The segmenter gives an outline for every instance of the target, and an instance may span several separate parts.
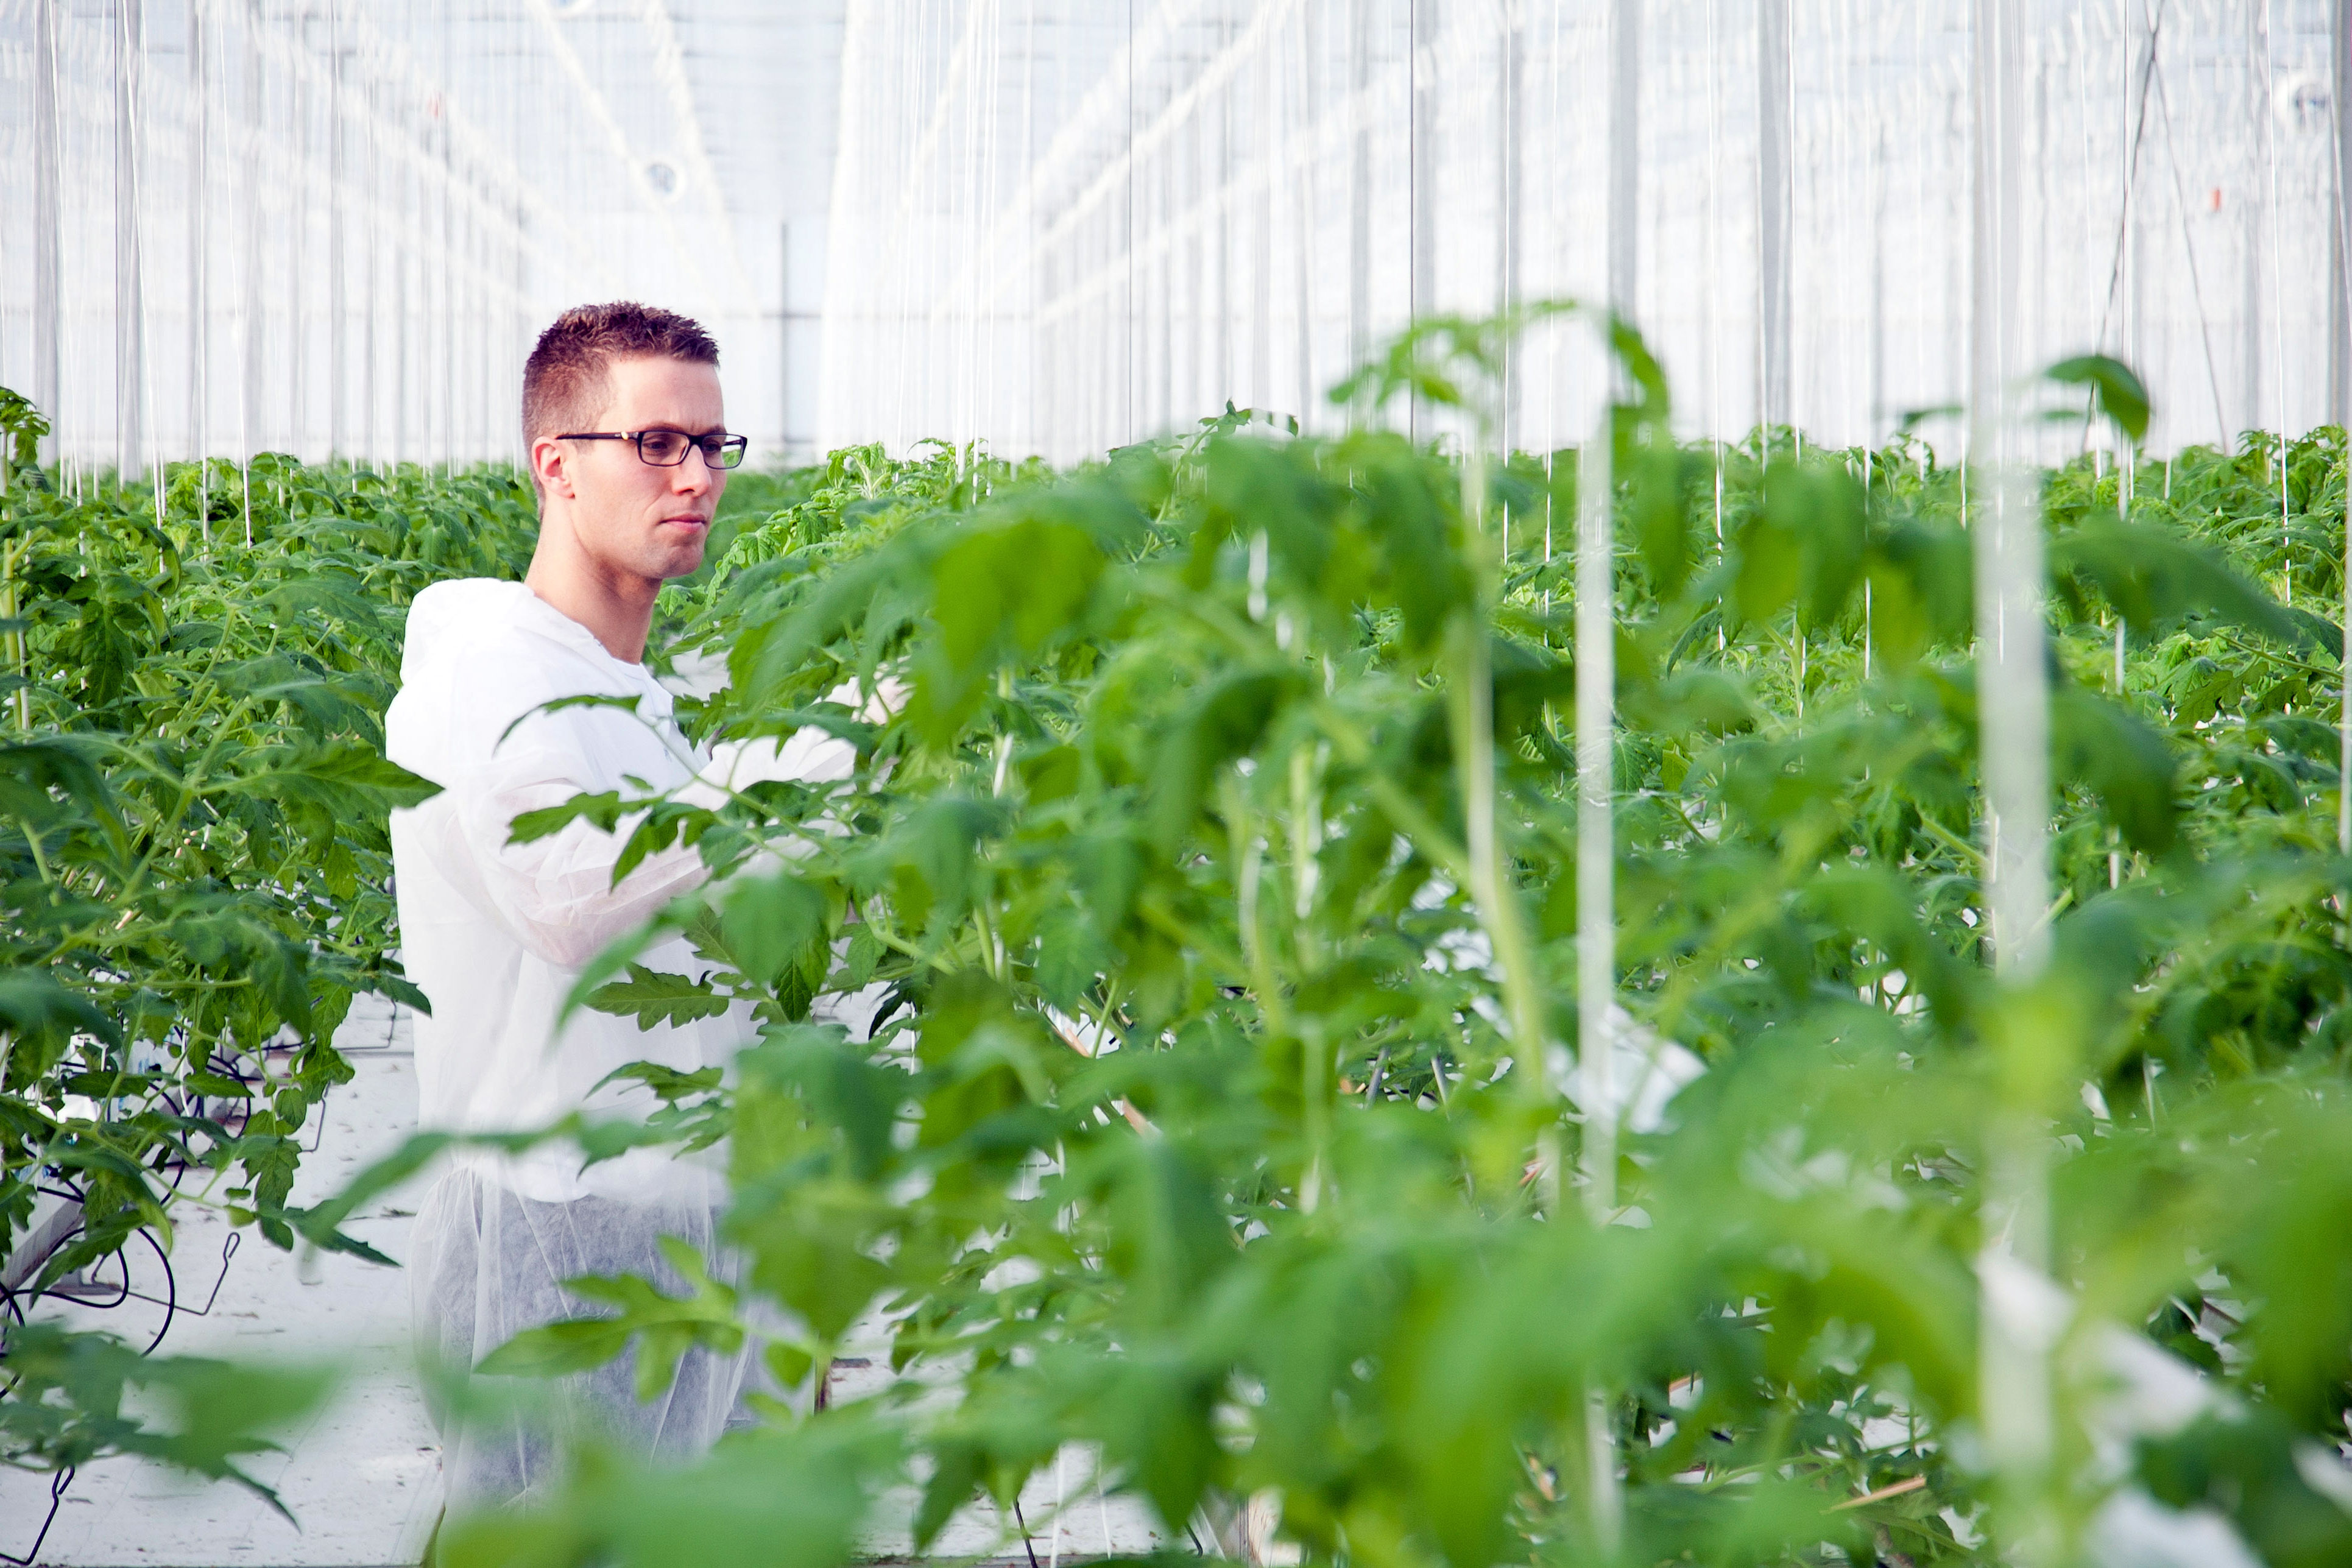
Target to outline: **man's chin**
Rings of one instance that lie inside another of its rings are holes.
[[[702,565],[706,556],[705,542],[698,539],[658,542],[637,553],[628,567],[633,574],[665,582],[689,575]]]
[[[683,521],[674,522],[666,521],[656,525],[648,543],[663,566],[658,574],[666,580],[690,574],[702,565],[707,552],[709,529],[708,522],[698,528]]]

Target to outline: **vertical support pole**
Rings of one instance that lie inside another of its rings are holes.
[[[1153,428],[1166,428],[1173,424],[1177,405],[1179,332],[1178,280],[1180,273],[1189,280],[1192,243],[1188,237],[1181,252],[1172,236],[1155,247],[1157,258],[1143,290],[1154,303],[1137,336],[1140,347],[1136,374],[1141,419]],[[1152,184],[1158,195],[1156,210],[1165,213],[1185,210],[1178,196],[1179,182],[1190,161],[1179,162],[1172,142],[1152,157]],[[1195,338],[1187,329],[1181,339],[1189,355]]]
[[[1611,310],[1630,319],[1636,305],[1639,203],[1639,124],[1642,0],[1612,0],[1609,32],[1611,50],[1607,288]]]
[[[393,276],[390,287],[391,426],[391,448],[395,471],[401,462],[422,460],[422,438],[412,443],[410,420],[413,389],[422,383],[414,364],[412,279],[416,267],[404,248],[394,247],[388,256]],[[399,217],[413,233],[423,219],[411,173],[404,167],[398,175]]]
[[[264,414],[266,333],[265,305],[267,300],[263,243],[265,230],[264,182],[249,160],[242,165],[245,227],[242,264],[245,276],[244,322],[244,358],[240,400],[240,444],[247,465],[265,438],[259,426]],[[245,118],[248,131],[257,137],[266,133],[264,96],[260,58],[252,30],[259,25],[257,14],[247,9],[243,18],[244,47],[240,58]]]
[[[2329,421],[2340,426],[2352,425],[2352,189],[2347,189],[2347,172],[2352,172],[2352,110],[2347,110],[2347,99],[2352,92],[2352,0],[2334,0],[2331,5],[2330,83],[2333,209],[2331,248]]]
[[[530,219],[519,199],[512,210],[516,247],[508,258],[515,268],[515,295],[506,308],[508,318],[506,343],[499,353],[499,384],[510,398],[522,383],[522,360],[532,352],[523,346],[534,340],[531,320],[521,301],[530,297],[531,264],[523,234]],[[520,466],[530,461],[530,452],[522,447],[522,417],[513,422],[513,460]],[[508,402],[508,409],[513,409],[513,402]]]
[[[327,153],[331,171],[326,194],[328,295],[327,300],[330,393],[328,458],[345,456],[349,432],[349,362],[346,324],[347,295],[345,230],[344,55],[341,21],[341,0],[330,0],[328,21],[331,72],[327,100],[328,125]]]
[[[2261,274],[2263,262],[2265,199],[2252,181],[2250,193],[2241,210],[2243,230],[2242,254],[2243,260],[2242,318],[2242,370],[2244,413],[2239,428],[2249,431],[2262,428],[2261,389],[2263,369]],[[2284,434],[2284,410],[2281,408],[2279,429]],[[2266,103],[2261,110],[2266,119],[2270,111]],[[2291,574],[2291,563],[2283,561],[2283,565]]]
[[[1234,243],[1233,226],[1233,89],[1230,79],[1216,92],[1217,114],[1213,127],[1216,144],[1214,248],[1214,378],[1207,387],[1206,407],[1213,411],[1234,394],[1232,280]],[[1221,56],[1230,41],[1231,17],[1220,17],[1215,51]],[[1211,130],[1203,115],[1203,134]]]
[[[2143,267],[2143,237],[2149,226],[2136,185],[2141,130],[2149,114],[2155,65],[2161,41],[2154,16],[2144,9],[2126,6],[2121,26],[2126,42],[2124,147],[2125,179],[2122,249],[2123,296],[2122,357],[2145,375],[2148,363],[2145,332],[2148,268]],[[2144,36],[2146,53],[2141,68],[2132,69],[2134,61],[2140,58],[2137,41]],[[2152,417],[2151,430],[2168,416],[2159,408]]]
[[[481,443],[488,390],[482,353],[487,296],[481,283],[482,228],[471,205],[457,207],[458,226],[455,254],[475,264],[457,275],[457,298],[452,315],[460,331],[457,340],[459,395],[452,403],[461,415],[461,426],[453,447],[456,460],[470,463],[481,461],[486,454]]]
[[[1033,314],[1032,336],[1036,368],[1031,384],[1032,449],[1046,454],[1057,453],[1061,443],[1056,394],[1063,370],[1057,332],[1053,325],[1036,322]],[[1056,271],[1052,251],[1036,247],[1036,275],[1033,291],[1036,300],[1053,300]]]
[[[362,74],[361,89],[365,138],[362,175],[364,188],[373,198],[363,212],[362,275],[359,349],[361,394],[357,419],[371,471],[382,471],[383,458],[378,418],[377,339],[380,291],[379,251],[384,240],[374,214],[381,198],[377,98],[373,63]]]
[[[189,457],[201,465],[208,447],[209,270],[209,157],[211,100],[204,0],[190,0],[186,37],[190,89],[194,101],[190,124],[187,279],[188,326],[187,445]]]
[[[2352,186],[2347,186],[2347,174],[2352,174],[2352,110],[2347,110],[2347,94],[2352,92],[2352,0],[2332,0],[2330,99],[2333,194],[2329,419],[2340,427],[2352,424]],[[2339,799],[2337,830],[2339,853],[2352,854],[2352,656],[2344,659],[2339,697]],[[2352,516],[2347,516],[2344,546],[2345,576],[2342,623],[2347,650],[2352,650]]]
[[[793,448],[792,412],[793,344],[793,312],[791,248],[791,225],[787,221],[779,227],[780,254],[779,268],[780,309],[779,313],[779,451],[789,456]]]
[[[1594,1226],[1608,1225],[1614,1215],[1617,1153],[1613,1040],[1611,1021],[1614,985],[1613,871],[1613,396],[1605,395],[1577,472],[1578,511],[1574,565],[1577,817],[1578,1101],[1582,1115],[1581,1167],[1585,1216]],[[1584,1404],[1585,1485],[1594,1549],[1605,1558],[1613,1556],[1622,1527],[1612,1400],[1606,1388],[1588,1385]]]
[[[1178,406],[1192,411],[1205,402],[1208,389],[1205,275],[1207,267],[1206,224],[1194,223],[1186,237],[1186,305],[1183,319],[1184,374],[1177,379],[1177,397],[1158,417],[1173,424]],[[1202,198],[1205,131],[1202,115],[1194,113],[1183,137],[1184,157],[1179,199],[1162,209],[1162,215],[1192,211]]]
[[[114,237],[116,372],[115,393],[118,482],[133,482],[143,471],[144,300],[142,272],[140,110],[142,84],[140,79],[144,40],[142,0],[116,0],[114,49]]]
[[[1136,39],[1135,0],[1127,0],[1124,29],[1126,154],[1123,179],[1124,195],[1123,237],[1126,270],[1121,341],[1124,353],[1121,374],[1123,426],[1120,441],[1135,440],[1143,431],[1142,386],[1144,324],[1139,314],[1137,282],[1139,209],[1137,205],[1135,144],[1137,124]],[[1172,305],[1172,290],[1162,290],[1162,317]],[[1169,155],[1163,151],[1156,155],[1165,163]],[[1097,441],[1097,449],[1107,444]]]
[[[1349,191],[1349,370],[1363,364],[1370,353],[1370,260],[1371,125],[1363,107],[1370,79],[1370,5],[1360,3],[1350,6],[1349,75],[1351,114],[1354,119]]]
[[[1504,0],[1502,34],[1504,100],[1501,109],[1500,187],[1497,205],[1500,219],[1497,291],[1499,309],[1510,313],[1521,303],[1523,251],[1522,206],[1525,124],[1524,86],[1525,68],[1524,9],[1519,0]],[[1506,461],[1519,440],[1522,379],[1518,340],[1515,337],[1506,345],[1499,450]]]
[[[1411,23],[1408,64],[1411,83],[1410,148],[1410,311],[1414,322],[1425,319],[1434,310],[1436,261],[1434,223],[1436,90],[1433,79],[1438,0],[1409,0]],[[1417,391],[1411,401],[1411,438],[1417,442],[1428,438],[1426,412]]]
[[[34,0],[33,88],[35,290],[33,332],[34,351],[32,394],[35,403],[49,417],[53,432],[42,439],[42,462],[57,462],[66,423],[61,394],[63,311],[59,127],[58,83],[59,12],[64,0]]]
[[[425,296],[431,317],[428,337],[432,357],[429,384],[434,405],[426,428],[437,434],[438,461],[444,478],[454,473],[456,356],[455,303],[453,283],[454,229],[450,195],[449,149],[443,101],[436,99],[431,107],[433,144],[439,163],[438,179],[426,198],[433,203],[431,277],[426,283]],[[442,81],[448,80],[448,41],[445,16],[436,16],[443,41]]]
[[[2260,285],[2263,248],[2263,226],[2268,215],[2267,186],[2259,170],[2274,161],[2269,72],[2265,63],[2264,16],[2262,0],[2247,6],[2244,21],[2246,60],[2247,113],[2255,129],[2257,170],[2245,183],[2245,198],[2238,204],[2242,223],[2242,371],[2244,410],[2240,428],[2250,431],[2261,428],[2262,328],[2262,292]],[[2283,552],[2288,602],[2292,604],[2292,560]],[[2279,409],[2279,432],[2284,440],[2285,409]]]
[[[2040,521],[2031,477],[2022,475],[2020,430],[2011,405],[2024,357],[2017,339],[2021,242],[2018,221],[2019,138],[2009,97],[2016,83],[2013,0],[1975,0],[1978,32],[1971,321],[1970,448],[1982,471],[1976,554],[1979,657],[1993,684],[1980,690],[1979,710],[2003,721],[1985,731],[1986,788],[1996,818],[1990,855],[1992,938],[1997,965],[2004,975],[2030,976],[2046,958],[2048,881],[2043,826],[2047,805],[2047,694],[2043,683]]]
[[[1873,221],[1870,226],[1871,268],[1871,312],[1868,428],[1873,446],[1889,411],[1886,375],[1886,235],[1889,222],[1886,133],[1883,120],[1875,128],[1872,164]]]
[[[1970,458],[1979,476],[1971,530],[1975,567],[1979,751],[1989,816],[1987,895],[1995,971],[2010,994],[2033,984],[2047,965],[2049,950],[2048,722],[2039,484],[2023,464],[2021,411],[2011,405],[2026,356],[2021,338],[2022,132],[2025,62],[2020,0],[1974,0]],[[2057,1485],[2051,1364],[2055,1330],[2048,1310],[2049,1230],[2045,1105],[2063,1079],[2066,1043],[2018,1019],[1993,1026],[2000,1094],[1989,1131],[1982,1224],[1988,1239],[1979,1261],[1979,1406],[2010,1554],[2021,1564],[2055,1564],[2064,1553],[2051,1495]]]
[[[523,301],[528,300],[530,271],[527,238],[528,214],[518,200],[512,215],[514,238],[512,255],[514,302],[510,307],[512,328],[502,361],[502,384],[510,394],[520,385],[523,363],[535,341],[535,322]],[[519,417],[512,436],[517,464],[528,464],[529,451],[523,445]]]
[[[1616,1217],[1619,1095],[1615,1080],[1613,868],[1614,405],[1621,379],[1610,329],[1633,310],[1637,256],[1641,0],[1611,0],[1608,39],[1610,63],[1607,234],[1608,315],[1604,324],[1604,392],[1591,437],[1580,460],[1575,577],[1578,954],[1578,1055],[1585,1206],[1588,1222],[1604,1226]],[[1612,1394],[1598,1383],[1587,1385],[1584,1402],[1586,1484],[1593,1549],[1604,1561],[1615,1558],[1622,1531],[1622,1502],[1618,1476]]]
[[[1791,236],[1793,169],[1791,112],[1793,81],[1790,40],[1790,0],[1759,0],[1757,17],[1759,133],[1759,404],[1760,422],[1769,427],[1786,425],[1791,420]]]
[[[312,456],[307,438],[314,396],[311,384],[308,311],[310,182],[305,179],[289,182],[282,193],[286,205],[281,248],[286,268],[283,283],[285,342],[281,348],[284,380],[283,449],[307,460]],[[297,165],[308,169],[310,149],[310,104],[302,73],[293,72],[286,77],[284,89],[289,122],[288,132]],[[299,14],[291,17],[296,48],[307,47],[307,16]]]
[[[2042,552],[2038,502],[2031,475],[2025,473],[2013,384],[2025,367],[2018,337],[2021,242],[2018,200],[2021,159],[2011,95],[2018,84],[2015,0],[1975,0],[1978,52],[1974,85],[1976,132],[1971,295],[1970,449],[1982,473],[1975,528],[1980,711],[2001,718],[1984,733],[1986,789],[1996,816],[1990,854],[1992,939],[1997,966],[2004,975],[2029,978],[2046,959],[2047,697],[2042,662]]]
[[[1254,230],[1254,273],[1245,288],[1253,311],[1250,402],[1262,411],[1271,407],[1275,397],[1272,367],[1273,305],[1275,294],[1273,234],[1279,165],[1278,155],[1269,150],[1267,174],[1256,195]],[[1282,144],[1274,126],[1275,92],[1273,77],[1279,48],[1270,45],[1261,51],[1250,72],[1254,89],[1247,132],[1247,145],[1273,150]],[[1233,178],[1233,163],[1228,153],[1228,180]]]
[[[1297,408],[1303,433],[1311,427],[1318,391],[1314,347],[1317,258],[1320,210],[1315,159],[1293,153],[1297,173],[1294,259],[1297,342]],[[1320,62],[1312,6],[1300,8],[1296,101],[1285,135],[1286,142],[1311,144],[1315,129],[1320,122],[1318,86]]]

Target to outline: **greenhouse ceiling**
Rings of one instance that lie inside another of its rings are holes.
[[[746,0],[429,0],[380,6],[326,0],[8,0],[0,5],[0,114],[11,215],[0,229],[0,379],[35,384],[40,252],[58,268],[60,424],[88,431],[94,458],[141,422],[224,450],[266,444],[446,458],[505,450],[515,340],[562,304],[606,296],[654,299],[709,318],[740,365],[738,401],[751,427],[781,435],[791,416],[777,363],[794,314],[814,319],[835,129],[844,0],[784,5]],[[143,328],[144,418],[126,417],[122,388],[75,369],[114,361],[124,300],[136,297]],[[40,233],[38,178],[47,158],[58,184],[54,237]],[[193,358],[216,384],[202,410],[179,411]],[[209,301],[191,325],[190,293]]]
[[[1549,0],[1491,6],[1402,0],[876,0],[767,5],[750,0],[0,0],[0,376],[54,415],[60,453],[98,467],[269,449],[450,463],[511,455],[519,362],[541,323],[569,303],[635,296],[705,318],[725,351],[731,416],[768,459],[844,443],[942,438],[1071,459],[1237,405],[1328,420],[1327,387],[1414,316],[1613,293],[1660,348],[1685,428],[1734,437],[1761,420],[1833,442],[1886,438],[1912,414],[1964,402],[1979,296],[1976,161],[1997,141],[2020,172],[2003,195],[2031,258],[2006,308],[2043,362],[2095,349],[2121,355],[2150,381],[2159,448],[2342,417],[2352,384],[2341,252],[2343,6],[2310,0]],[[1580,438],[1599,384],[1590,346],[1527,354],[1510,389],[1510,437],[1540,447]],[[2013,32],[2000,113],[1986,121],[1976,94],[1985,17]]]
[[[747,0],[528,0],[457,5],[432,0],[395,6],[266,5],[261,15],[296,27],[306,48],[343,56],[342,91],[363,93],[387,74],[424,94],[427,117],[446,120],[450,140],[507,164],[531,218],[553,232],[540,240],[558,278],[598,280],[619,291],[655,294],[716,314],[773,312],[782,301],[781,226],[824,216],[832,166],[844,0],[784,5]],[[205,5],[149,6],[153,42],[178,11],[183,41]]]

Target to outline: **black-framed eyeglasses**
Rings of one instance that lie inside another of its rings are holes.
[[[633,441],[642,462],[653,467],[682,466],[691,449],[700,447],[707,466],[714,469],[733,469],[742,461],[749,441],[745,436],[705,435],[698,437],[677,430],[652,429],[631,432],[574,433],[555,437],[561,439]]]

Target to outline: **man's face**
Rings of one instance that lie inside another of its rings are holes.
[[[551,492],[569,494],[572,529],[585,552],[606,573],[664,580],[688,575],[701,564],[709,524],[726,484],[726,471],[712,469],[696,448],[677,467],[656,467],[642,462],[634,441],[551,441],[542,437],[532,456]],[[629,357],[608,362],[609,402],[596,416],[576,428],[588,431],[614,432],[668,429],[697,437],[724,432],[723,400],[716,366],[662,357]]]

